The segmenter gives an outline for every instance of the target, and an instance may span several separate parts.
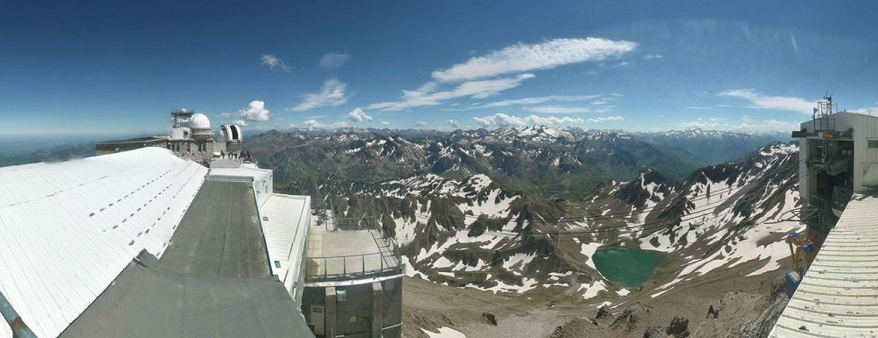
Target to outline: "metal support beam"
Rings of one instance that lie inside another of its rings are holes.
[[[36,338],[36,335],[30,330],[12,306],[2,292],[0,292],[0,313],[12,329],[13,337],[18,338]]]

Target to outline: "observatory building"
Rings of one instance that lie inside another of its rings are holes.
[[[9,325],[0,325],[0,337],[324,337],[399,337],[401,328],[401,267],[396,243],[372,229],[321,229],[314,234],[310,197],[275,193],[272,170],[261,169],[241,152],[243,133],[238,125],[222,125],[214,132],[206,115],[181,110],[172,113],[172,126],[169,135],[98,143],[98,156],[58,163],[39,163],[0,168],[0,312]]]
[[[204,164],[208,163],[215,158],[221,158],[225,154],[240,154],[241,144],[243,140],[243,134],[240,126],[232,124],[221,125],[215,136],[210,121],[206,115],[190,111],[184,108],[171,113],[171,129],[167,135],[145,137],[96,143],[96,155],[102,155],[147,147],[159,147],[169,149],[180,158],[192,160]]]
[[[878,117],[844,111],[836,113],[831,97],[827,96],[815,108],[812,120],[801,123],[800,130],[792,131],[792,136],[799,139],[799,189],[802,205],[800,214],[803,222],[809,226],[805,234],[789,234],[786,241],[797,247],[793,254],[794,266],[799,266],[799,261],[805,261],[801,268],[787,273],[788,294],[792,297],[771,332],[769,337],[873,337],[878,330],[878,259],[872,246],[878,241],[878,229],[875,225],[878,218]]]

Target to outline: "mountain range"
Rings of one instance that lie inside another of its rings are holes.
[[[262,165],[275,170],[276,189],[290,193],[312,195],[316,208],[331,208],[337,219],[367,219],[397,239],[405,258],[408,274],[443,284],[499,292],[526,293],[544,289],[564,295],[578,294],[584,299],[606,299],[636,292],[658,296],[675,285],[702,276],[718,268],[745,267],[744,274],[758,274],[777,270],[788,253],[780,237],[799,223],[780,219],[797,207],[798,147],[777,141],[743,155],[725,154],[726,162],[703,166],[691,156],[707,148],[706,137],[724,146],[756,141],[741,133],[705,133],[683,138],[684,133],[653,134],[649,137],[679,140],[658,146],[642,140],[639,135],[616,131],[561,130],[544,127],[523,127],[418,135],[412,138],[401,134],[355,131],[315,134],[299,131],[284,133],[274,131],[249,138],[246,146]],[[592,258],[599,249],[626,247],[663,252],[672,264],[658,270],[646,287],[633,290],[605,278],[597,269]],[[669,153],[670,143],[678,150]]]

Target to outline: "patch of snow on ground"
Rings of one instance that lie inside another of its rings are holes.
[[[432,265],[432,267],[438,269],[452,267],[454,264],[444,256],[440,256]]]
[[[590,242],[592,243],[582,244],[581,247],[581,253],[588,257],[585,263],[593,269],[597,270],[592,259],[592,258],[599,247],[603,245],[602,243],[598,242]]]
[[[503,264],[503,267],[508,270],[513,270],[511,269],[516,268],[520,270],[524,268],[524,266],[531,262],[535,257],[535,255],[531,255],[519,253],[509,257]]]
[[[606,284],[602,281],[597,281],[590,285],[582,284],[579,289],[579,291],[584,290],[582,289],[587,289],[583,295],[583,299],[589,299],[597,296],[598,292],[606,290]]]
[[[629,294],[631,292],[627,289],[623,289],[625,288],[618,290],[616,293],[620,296],[625,296]]]
[[[667,292],[668,291],[670,290],[668,289],[669,290],[665,290],[661,291],[650,296],[651,298],[655,298]]]
[[[403,261],[404,274],[409,277],[415,277],[417,276],[425,280],[429,280],[424,274],[418,271],[410,264],[410,260],[407,256],[403,255],[401,255],[402,263]]]
[[[428,330],[421,328],[421,330],[431,338],[466,338],[466,336],[460,332],[448,327],[442,327],[438,328],[438,332],[432,332]]]

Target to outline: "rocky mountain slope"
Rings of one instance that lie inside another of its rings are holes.
[[[275,181],[281,184],[318,184],[328,173],[358,182],[376,182],[409,177],[416,174],[430,173],[449,178],[461,179],[478,174],[488,175],[511,189],[535,193],[544,197],[577,200],[585,196],[607,179],[623,179],[633,177],[643,167],[655,168],[671,178],[680,179],[698,167],[697,163],[679,152],[666,152],[627,133],[619,131],[597,131],[563,130],[538,126],[532,127],[501,128],[494,130],[460,130],[446,134],[422,133],[411,135],[371,131],[344,130],[329,134],[323,133],[317,134],[300,131],[284,133],[273,131],[248,139],[245,147],[265,166],[276,169]]]
[[[569,131],[538,127],[453,132],[447,135],[426,134],[410,139],[404,136],[348,131],[319,135],[271,132],[248,140],[248,147],[264,167],[275,169],[278,190],[313,195],[316,206],[333,209],[338,219],[358,219],[382,227],[400,243],[408,267],[407,274],[443,284],[498,292],[551,295],[584,300],[611,300],[630,295],[657,297],[681,283],[695,279],[716,270],[748,265],[747,275],[777,270],[787,247],[777,240],[797,222],[775,222],[797,206],[797,147],[778,143],[761,149],[741,160],[701,168],[679,178],[665,176],[661,169],[646,164],[673,164],[646,153],[663,153],[626,133],[602,131]],[[597,250],[614,247],[632,247],[665,252],[667,262],[642,289],[629,290],[603,277],[591,259]],[[547,199],[540,189],[521,189],[528,186],[547,187],[554,185],[581,192],[582,199]],[[593,188],[575,178],[592,174],[602,181]],[[609,171],[620,177],[627,171],[633,179],[610,179]]]
[[[745,157],[755,149],[770,143],[779,141],[784,142],[791,140],[789,132],[754,132],[703,130],[698,128],[684,130],[674,130],[658,132],[638,132],[633,135],[668,152],[681,151],[688,153],[696,160],[705,165],[709,164],[720,163]]]

